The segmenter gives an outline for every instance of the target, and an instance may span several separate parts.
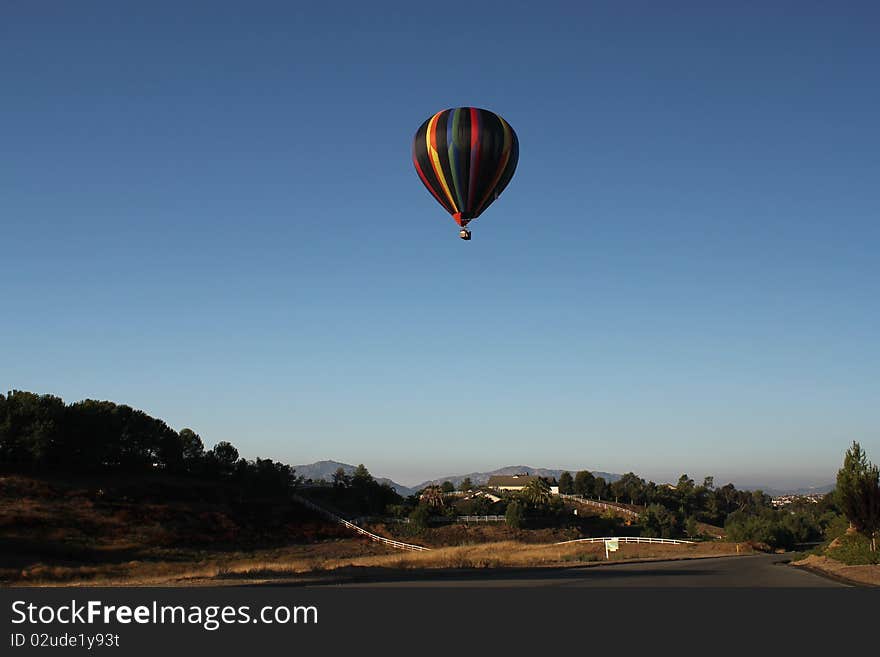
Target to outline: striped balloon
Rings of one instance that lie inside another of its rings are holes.
[[[517,166],[519,151],[518,139],[514,131],[503,118],[487,110],[469,107],[442,110],[426,120],[417,131],[413,143],[413,162],[420,179],[435,198],[453,217],[462,228],[476,218],[500,195],[511,179]]]

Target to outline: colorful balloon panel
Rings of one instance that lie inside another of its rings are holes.
[[[487,110],[469,107],[444,110],[427,119],[416,132],[413,143],[413,163],[422,182],[434,197],[461,227],[477,217],[500,195],[512,178],[518,162],[519,146],[516,133],[503,118]]]

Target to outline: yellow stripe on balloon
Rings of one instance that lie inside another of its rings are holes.
[[[438,151],[431,145],[431,137],[434,133],[435,126],[438,118],[442,111],[434,115],[430,121],[426,133],[426,138],[427,150],[430,157],[434,171],[451,205],[456,213],[460,211],[455,201],[443,174],[442,168],[439,159]]]

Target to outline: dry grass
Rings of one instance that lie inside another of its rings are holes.
[[[352,536],[347,530],[304,511],[297,504],[283,509],[274,504],[239,505],[229,501],[227,491],[168,478],[139,480],[128,478],[35,478],[0,475],[0,585],[29,586],[194,585],[277,579],[301,579],[349,569],[381,571],[534,567],[598,563],[605,560],[603,545],[579,543],[557,546],[554,542],[585,535],[615,535],[619,523],[596,517],[579,518],[584,526],[515,530],[503,524],[474,526],[453,525],[436,528],[419,537],[399,536],[401,540],[433,546],[431,552],[402,552]],[[737,553],[734,544],[705,543],[689,546],[623,544],[612,560],[692,557]],[[380,534],[392,535],[399,527],[376,527]]]
[[[860,584],[872,586],[880,586],[880,565],[847,565],[825,556],[819,556],[811,554],[799,561],[793,562],[793,566],[819,571],[843,579]]]
[[[128,586],[173,585],[190,586],[307,578],[345,570],[406,571],[440,569],[465,569],[547,567],[599,564],[605,561],[604,547],[600,544],[526,544],[512,541],[441,548],[425,552],[390,552],[387,548],[354,540],[336,543],[329,549],[324,545],[304,546],[287,550],[266,551],[236,558],[209,559],[198,563],[129,563],[112,567],[104,566],[69,568],[32,568],[27,577],[17,581],[16,585],[56,586],[75,585],[105,586],[124,585]],[[619,552],[612,554],[611,561],[705,557],[737,554],[736,545],[731,543],[702,543],[693,545],[621,544]],[[751,552],[749,548],[741,546],[741,553]]]
[[[283,547],[246,552],[208,552],[173,555],[167,560],[155,557],[149,559],[114,563],[72,565],[34,564],[7,577],[5,583],[18,586],[60,586],[77,585],[100,586],[129,585],[166,585],[185,584],[190,581],[216,578],[253,569],[276,569],[291,574],[321,571],[324,565],[372,556],[392,556],[398,553],[378,544],[357,538]]]

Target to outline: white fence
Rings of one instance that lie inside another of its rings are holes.
[[[638,519],[640,514],[636,511],[621,505],[588,499],[577,495],[559,494],[562,499],[598,508],[618,512]]]
[[[438,524],[441,523],[453,523],[457,522],[468,523],[481,523],[504,522],[507,518],[503,515],[462,515],[458,516],[430,516],[429,522]],[[356,523],[381,523],[410,524],[412,520],[408,517],[389,517],[361,516],[352,520]]]
[[[292,496],[294,500],[336,522],[374,541],[399,549],[411,551],[428,551],[430,548],[422,546],[400,542],[380,536],[366,530],[323,508],[311,501],[299,495],[293,494]]]
[[[458,516],[454,519],[458,522],[462,522],[469,523],[474,522],[478,523],[483,522],[504,522],[507,518],[503,515],[464,515],[462,516]]]
[[[672,539],[641,537],[627,536],[621,537],[601,537],[576,539],[555,543],[555,545],[561,545],[581,542],[584,543],[600,543],[611,540],[615,540],[625,543],[642,543],[665,544],[672,544],[676,545],[685,544],[694,544],[694,541]]]

